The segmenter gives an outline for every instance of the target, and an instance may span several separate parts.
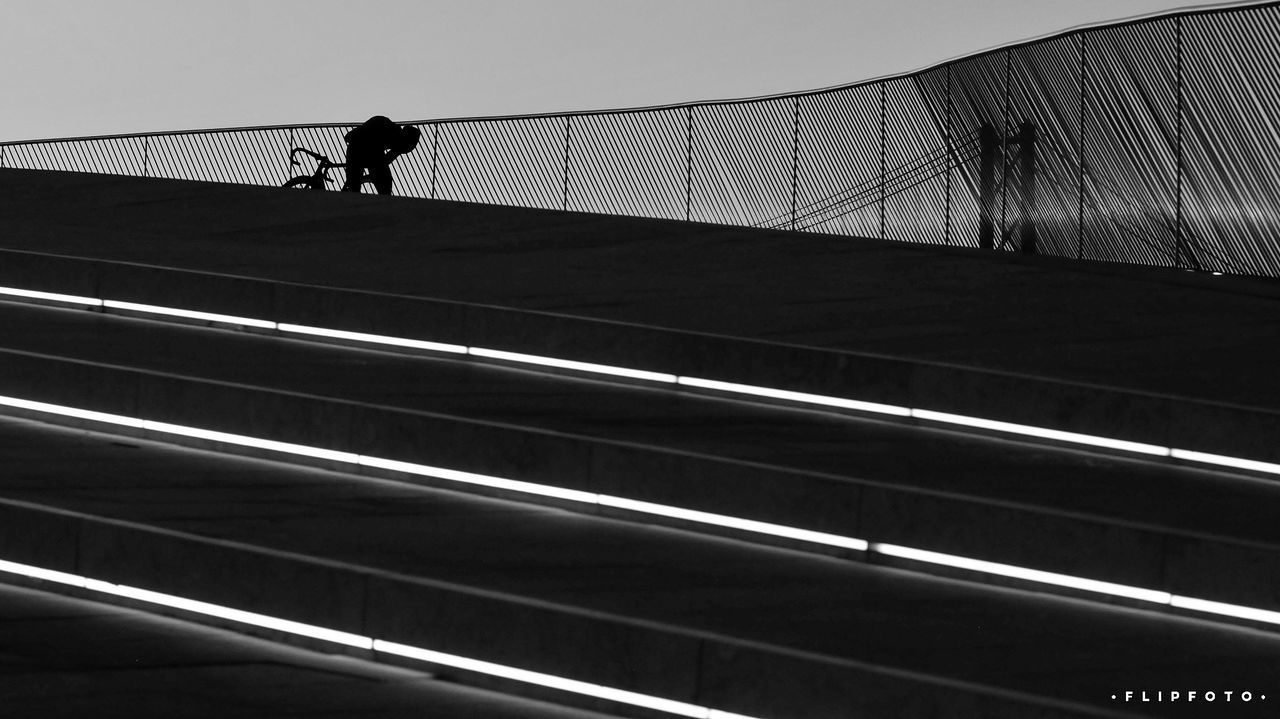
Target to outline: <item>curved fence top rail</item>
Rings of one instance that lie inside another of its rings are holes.
[[[1242,0],[1235,2],[1203,6],[1192,6],[1154,12],[1128,18],[1090,23],[961,55],[913,70],[890,74],[829,87],[741,98],[681,102],[641,107],[551,112],[523,114],[444,118],[404,121],[403,124],[423,125],[494,121],[630,114],[665,111],[683,108],[741,104],[800,97],[810,97],[921,74],[953,64],[1000,52],[1051,41],[1060,38],[1104,28],[1113,28],[1186,16],[1233,12],[1238,10],[1280,5],[1280,0]],[[270,130],[344,128],[358,125],[360,121],[249,126],[144,132],[6,141],[0,141],[0,146],[8,146],[93,140],[119,139]]]

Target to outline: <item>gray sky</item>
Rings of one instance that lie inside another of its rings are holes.
[[[0,141],[150,131],[297,123],[361,121],[374,113],[407,120],[646,106],[696,100],[744,97],[820,88],[917,69],[960,55],[1081,25],[1181,7],[1231,3],[1183,0],[4,0],[0,55],[5,70],[0,105]]]

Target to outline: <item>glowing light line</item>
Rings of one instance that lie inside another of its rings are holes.
[[[792,539],[862,551],[867,550],[869,544],[865,540],[847,537],[724,515],[680,508],[604,495],[600,495],[598,501],[600,505],[641,513],[647,513],[694,522],[719,526]]]
[[[1172,606],[1193,611],[1216,614],[1265,623],[1280,625],[1280,612],[1238,605],[1179,596],[1173,596],[1171,602]]]
[[[1038,427],[920,409],[913,409],[910,414],[916,418],[941,423],[952,424],[1001,432],[1120,450],[1134,453],[1161,456],[1169,456],[1171,448],[1161,446]]]
[[[591,504],[596,504],[598,495],[582,491],[485,475],[362,455],[357,460],[360,465],[384,469],[411,474],[436,478],[499,489],[526,493]]]
[[[465,354],[469,351],[466,346],[410,339],[391,336],[337,330],[285,323],[277,323],[278,331],[340,339],[352,341],[389,345],[445,353]]]
[[[1280,464],[1245,459],[1233,457],[1178,449],[1171,449],[1171,456],[1176,459],[1241,469],[1263,473],[1280,474]]]
[[[82,588],[86,587],[87,579],[82,576],[4,560],[0,560],[0,572],[4,572],[41,580]]]
[[[689,522],[708,524],[858,550],[867,549],[864,540],[654,503],[643,502],[551,485],[523,481],[365,455],[167,423],[0,396],[0,405],[180,436],[227,444],[441,479],[456,482],[644,513],[663,516]]]
[[[316,327],[167,307],[5,287],[0,287],[0,295],[62,302],[267,329],[293,334],[302,334],[455,354],[467,353],[472,356],[596,374],[603,374],[751,396],[775,398],[802,404],[831,407],[910,418],[946,425],[967,427],[1158,457],[1167,457],[1209,465],[1280,475],[1280,464],[1079,433],[928,410],[686,376],[476,347]]]
[[[1179,605],[1169,593],[1113,583],[885,543],[871,543],[867,540],[643,501],[418,464],[201,429],[0,396],[0,405],[177,435],[424,476],[561,499],[646,514],[658,515],[689,522],[707,524],[855,550],[875,553],[977,572],[1156,603],[1280,624],[1280,612],[1182,598]],[[75,584],[70,575],[56,574],[45,579]]]
[[[472,347],[468,349],[473,356],[586,372],[618,376],[664,383],[675,383],[678,378],[674,375],[613,366],[567,360],[476,347]]]
[[[99,299],[70,295],[12,288],[0,287],[0,295],[4,295],[74,304],[94,306],[103,306],[103,301]]]
[[[201,439],[214,442],[238,445],[272,451],[354,464],[358,462],[359,456],[353,453],[329,450],[303,445],[263,439],[242,435],[201,429],[180,425],[144,420],[142,428],[146,430]]]
[[[754,718],[642,693],[611,688],[606,686],[437,651],[327,628],[139,588],[0,559],[0,571],[36,579],[64,584],[149,604],[172,608],[243,624],[397,656],[539,686],[697,719],[750,719]]]
[[[783,390],[690,377],[680,376],[677,382],[682,385],[735,393],[766,397],[810,404],[836,407],[840,408],[905,417],[911,416],[912,410],[906,407]]]
[[[53,404],[26,400],[4,396],[0,396],[0,406],[7,406],[26,410],[51,414],[141,429],[145,427],[145,421],[120,415],[99,412],[74,408]]]
[[[124,585],[115,584],[93,579],[86,579],[85,588],[90,590],[214,617],[226,620],[364,649],[373,649],[373,639],[359,635],[232,608]]]
[[[1162,604],[1169,604],[1172,598],[1171,593],[1100,581],[959,556],[889,544],[871,544],[871,551],[895,557],[1017,579]]]
[[[197,311],[111,300],[103,300],[102,305],[110,309],[118,309],[143,313],[179,317],[198,320],[224,323],[268,329],[276,329],[276,323],[271,321],[227,315]]]
[[[702,719],[709,718],[712,710],[708,708],[633,692],[613,689],[600,685],[458,656],[376,639],[374,643],[374,650],[427,662],[560,690],[648,708],[687,717]]]

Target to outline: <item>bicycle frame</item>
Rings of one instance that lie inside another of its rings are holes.
[[[301,164],[297,158],[299,152],[307,154],[317,161],[317,167],[311,175],[302,175],[293,177],[281,186],[285,187],[304,187],[314,190],[326,190],[326,185],[334,181],[327,175],[330,169],[346,168],[346,164],[331,162],[327,156],[302,147],[294,147],[290,153],[290,164],[297,167]]]

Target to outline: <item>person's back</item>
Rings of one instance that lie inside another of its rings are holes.
[[[397,139],[401,131],[401,127],[385,116],[375,116],[345,134],[344,138],[348,144],[363,147],[378,147],[383,150],[389,149],[391,144]]]
[[[378,193],[385,195],[390,195],[393,182],[390,165],[399,155],[412,151],[420,140],[420,131],[415,127],[408,125],[400,126],[384,116],[375,116],[348,132],[344,137],[348,144],[346,157],[347,179],[342,191],[359,192],[365,170],[369,170],[370,177]]]

